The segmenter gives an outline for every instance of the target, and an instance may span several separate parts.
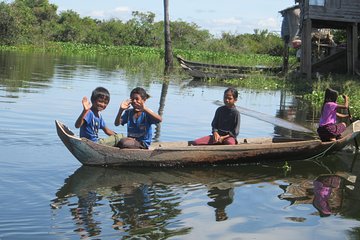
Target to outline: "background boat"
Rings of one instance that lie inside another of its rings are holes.
[[[210,78],[223,79],[242,79],[246,77],[251,74],[260,73],[273,74],[277,74],[281,72],[282,68],[281,66],[277,67],[257,66],[236,66],[230,65],[212,64],[197,62],[186,60],[182,57],[178,55],[177,59],[183,69],[191,76],[196,79],[206,79]]]

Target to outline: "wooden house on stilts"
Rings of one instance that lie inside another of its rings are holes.
[[[291,47],[292,43],[297,47],[300,46],[299,52],[300,62],[300,67],[299,71],[309,79],[314,72],[326,73],[335,72],[333,73],[359,74],[359,34],[360,12],[360,0],[295,0],[295,6],[280,11],[283,17],[282,36],[286,45]],[[344,30],[346,33],[346,42],[342,44],[335,43],[332,38],[331,30]],[[287,60],[287,51],[285,51],[284,58],[284,67],[286,70]]]

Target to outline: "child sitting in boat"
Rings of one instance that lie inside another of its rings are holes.
[[[325,91],[324,103],[323,103],[319,125],[317,131],[319,136],[322,141],[334,141],[340,138],[342,133],[346,130],[346,123],[343,122],[337,123],[337,117],[345,118],[350,116],[347,114],[342,114],[337,112],[338,109],[348,109],[349,99],[347,95],[343,95],[344,101],[344,105],[337,104],[338,92],[328,87]]]
[[[116,146],[119,141],[123,136],[123,134],[117,134],[113,131],[106,127],[105,122],[102,117],[100,113],[101,111],[105,110],[110,100],[110,93],[106,88],[98,87],[92,91],[91,100],[91,104],[88,99],[85,95],[82,100],[83,110],[76,121],[75,126],[76,128],[80,128],[80,136],[88,139],[94,142],[110,146]],[[98,133],[99,129],[101,129],[110,137],[106,138],[99,138]]]
[[[147,107],[145,105],[146,100],[150,97],[143,88],[137,87],[131,91],[130,95],[130,99],[125,100],[121,104],[117,115],[115,119],[115,126],[123,125],[127,124],[127,131],[128,137],[121,139],[118,145],[119,148],[140,149],[148,149],[151,143],[152,137],[152,129],[151,125],[156,124],[162,121],[162,117]]]
[[[233,145],[237,144],[237,137],[239,133],[240,125],[240,113],[235,105],[238,97],[238,91],[234,88],[229,88],[224,91],[224,95],[223,100],[225,105],[220,107],[216,110],[215,115],[213,119],[211,124],[212,128],[212,135],[205,136],[190,142],[190,144],[195,145],[210,145],[214,144]]]

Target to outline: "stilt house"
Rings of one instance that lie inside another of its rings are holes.
[[[352,74],[359,74],[359,57],[358,46],[360,15],[360,0],[295,0],[296,6],[280,11],[284,18],[282,29],[282,35],[284,42],[290,44],[293,40],[297,38],[301,40],[300,68],[300,72],[311,78],[311,74],[316,72],[327,73],[334,72]],[[330,32],[333,29],[346,30],[346,43],[341,45],[335,44],[332,40]],[[289,18],[298,19],[298,25],[297,34],[293,37],[290,32],[285,30],[291,27],[290,26],[294,27],[294,20],[289,22]],[[300,16],[294,15],[294,9],[300,9]],[[284,57],[284,66],[286,63],[286,54]]]

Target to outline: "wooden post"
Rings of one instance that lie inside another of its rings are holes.
[[[352,56],[353,62],[353,75],[356,74],[358,63],[358,23],[353,23],[352,26],[352,35],[353,49],[352,53],[353,57]]]
[[[283,74],[286,74],[288,72],[289,62],[289,43],[286,41],[284,41],[284,45],[283,60],[283,65],[282,70]]]
[[[312,24],[311,19],[305,19],[303,23],[302,35],[301,38],[302,42],[301,51],[301,72],[305,74],[307,79],[311,79],[312,67],[312,62],[311,57],[312,59],[311,52],[312,54],[311,38]]]
[[[353,50],[353,41],[352,30],[352,26],[350,25],[348,25],[346,29],[347,35],[347,49],[346,53],[347,65],[347,74],[354,74],[352,73],[353,67],[353,58],[352,54]]]
[[[170,29],[169,10],[169,5],[168,0],[164,0],[164,28],[165,48],[165,73],[170,72],[173,67],[173,60],[172,45],[170,33]]]

